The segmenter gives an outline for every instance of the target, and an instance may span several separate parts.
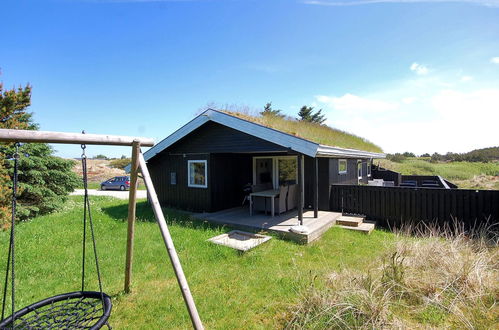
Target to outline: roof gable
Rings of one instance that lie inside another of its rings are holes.
[[[272,143],[287,149],[292,150],[311,157],[322,156],[328,157],[337,156],[367,158],[385,158],[384,154],[361,151],[362,150],[346,149],[326,146],[298,137],[252,122],[218,111],[212,109],[208,109],[180,128],[179,129],[144,153],[145,160],[147,161],[162,151],[171,146],[206,123],[211,121]]]

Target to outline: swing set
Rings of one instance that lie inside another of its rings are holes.
[[[2,314],[0,322],[0,329],[99,329],[105,325],[111,328],[108,323],[112,307],[111,298],[103,291],[88,192],[88,185],[87,168],[85,151],[86,145],[99,145],[132,146],[132,151],[128,213],[127,239],[125,271],[124,291],[129,294],[132,276],[132,269],[138,171],[140,170],[146,186],[149,199],[162,235],[165,245],[194,328],[203,330],[203,325],[201,321],[161,208],[144,158],[141,152],[141,146],[149,147],[154,145],[154,141],[148,138],[138,137],[70,133],[5,129],[0,129],[0,142],[15,143],[16,151],[14,155],[14,171],[12,187],[12,219],[10,234],[10,238],[3,293]],[[81,290],[62,294],[47,298],[16,311],[15,306],[15,231],[16,199],[18,180],[18,171],[19,149],[20,143],[39,143],[80,144],[82,149],[82,165],[84,189],[83,216]],[[86,291],[85,286],[85,265],[87,228],[89,226],[99,287],[99,291]],[[5,318],[6,297],[9,274],[11,282],[11,315]]]

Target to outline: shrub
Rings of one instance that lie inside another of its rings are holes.
[[[129,158],[123,158],[119,159],[115,159],[110,162],[110,166],[114,168],[123,169],[129,164],[131,163],[131,159]]]
[[[394,153],[396,154],[387,154],[387,156],[386,158],[391,161],[399,163],[404,162],[402,161],[406,160],[406,156],[403,156],[405,155],[398,153]]]

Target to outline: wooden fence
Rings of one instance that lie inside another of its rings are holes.
[[[448,189],[414,188],[344,185],[331,185],[330,206],[331,211],[366,215],[368,219],[376,220],[382,225],[389,223],[396,226],[411,221],[417,221],[436,222],[440,224],[453,221],[453,218],[463,222],[468,229],[473,226],[489,219],[489,224],[499,224],[499,191],[473,190]]]

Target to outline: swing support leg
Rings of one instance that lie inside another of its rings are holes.
[[[147,190],[148,196],[156,218],[171,262],[186,305],[193,325],[196,330],[200,329],[204,329],[191,293],[184,273],[174,245],[160,205],[143,155],[139,150],[138,156],[140,168]]]
[[[130,293],[130,289],[132,277],[133,250],[134,242],[135,219],[136,215],[136,195],[138,183],[138,173],[139,165],[138,156],[140,152],[140,141],[134,139],[132,146],[131,172],[130,179],[129,201],[128,206],[128,220],[127,237],[126,256],[124,289],[125,293]]]

